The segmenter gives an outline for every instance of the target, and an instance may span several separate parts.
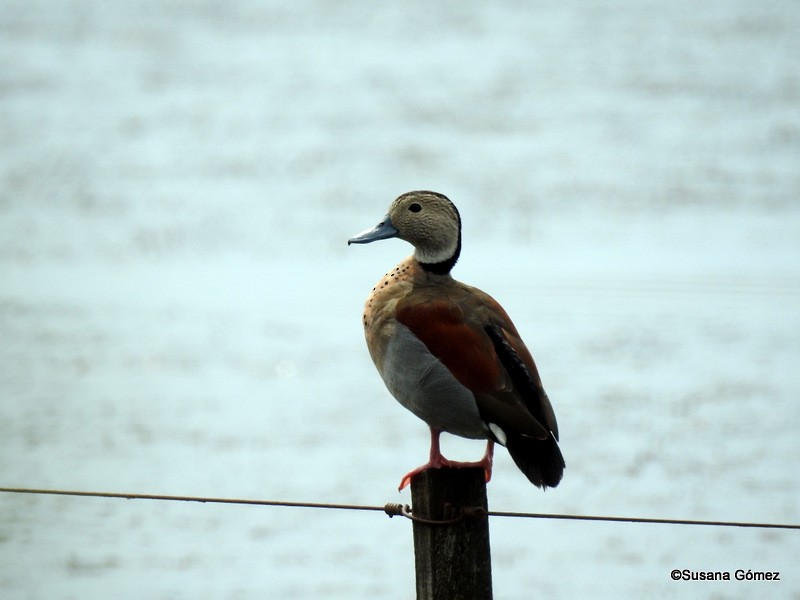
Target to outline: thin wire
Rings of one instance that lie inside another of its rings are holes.
[[[318,508],[348,510],[377,511],[384,511],[384,507],[344,504],[317,503],[284,501],[260,500],[211,497],[183,496],[151,494],[78,491],[46,489],[12,488],[0,488],[0,492],[22,494],[51,495],[124,499],[134,500],[132,499],[171,501],[226,504],[308,508]]]
[[[265,500],[148,494],[61,490],[53,489],[10,488],[0,488],[0,493],[47,495],[124,499],[152,500],[263,506],[384,512],[390,516],[394,514],[387,508],[394,505],[378,506]],[[790,524],[700,520],[582,515],[489,511],[488,516],[496,517],[611,522],[619,522],[641,524],[687,525],[703,526],[800,530],[800,524]]]
[[[622,522],[644,524],[661,524],[729,527],[782,529],[793,530],[800,530],[800,525],[794,524],[761,523],[751,522],[721,521],[678,519],[607,516],[576,515],[508,512],[489,511],[488,515],[498,517],[533,518],[564,520],[599,521],[606,522]]]

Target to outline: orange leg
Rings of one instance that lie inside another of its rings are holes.
[[[412,479],[420,473],[430,468],[440,468],[444,467],[455,468],[469,468],[480,467],[484,469],[486,482],[490,481],[492,470],[494,444],[494,440],[488,440],[485,453],[481,460],[476,462],[461,462],[448,460],[441,453],[439,440],[441,431],[430,427],[431,443],[429,457],[429,461],[423,465],[414,469],[405,475],[402,479],[399,488],[400,491],[410,484]]]

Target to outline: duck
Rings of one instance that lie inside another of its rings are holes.
[[[558,424],[550,401],[545,393],[535,362],[507,313],[495,299],[481,290],[458,281],[450,275],[459,258],[462,246],[461,215],[452,201],[441,193],[423,190],[401,194],[391,204],[385,217],[375,226],[350,238],[347,244],[365,244],[394,237],[412,244],[414,253],[385,274],[366,297],[362,321],[368,352],[388,391],[403,406],[427,424],[430,431],[429,461],[403,476],[398,490],[404,489],[419,473],[432,468],[481,467],[487,482],[491,479],[495,444],[505,446],[514,462],[534,486],[544,489],[557,487],[563,476],[565,462],[559,446]],[[441,453],[440,436],[444,432],[465,438],[487,441],[483,457],[477,462],[458,462],[447,459]]]

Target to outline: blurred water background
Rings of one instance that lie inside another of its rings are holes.
[[[800,472],[800,4],[793,0],[376,3],[363,1],[0,0],[0,485],[380,505],[411,500],[394,489],[401,475],[427,458],[427,429],[388,396],[367,355],[360,326],[361,303],[375,281],[410,251],[400,240],[347,249],[347,237],[376,223],[397,194],[422,187],[449,194],[463,213],[465,248],[454,276],[491,293],[504,304],[534,354],[559,419],[568,471],[561,486],[544,494],[530,485],[501,451],[489,489],[490,508],[500,510],[797,523]],[[10,495],[0,496],[0,588],[7,599],[128,598],[189,599],[414,598],[413,550],[409,522],[366,513]],[[491,524],[495,598],[592,597],[800,598],[800,539],[795,532],[494,519]],[[782,571],[782,582],[672,582],[673,569]],[[477,459],[481,444],[448,439],[444,449],[456,458]]]

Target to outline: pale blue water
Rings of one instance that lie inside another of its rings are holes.
[[[427,457],[427,429],[389,397],[368,359],[360,328],[361,304],[374,282],[410,250],[399,240],[347,249],[346,238],[378,221],[396,194],[427,187],[450,195],[463,215],[466,247],[454,275],[489,292],[504,304],[533,352],[558,416],[567,468],[563,485],[545,494],[531,487],[505,454],[499,455],[488,501],[497,510],[800,523],[798,475],[800,452],[800,161],[800,9],[795,2],[595,2],[581,5],[345,2],[4,2],[0,13],[0,485],[369,504],[411,501],[394,490],[400,476]],[[0,495],[0,588],[7,599],[111,598],[413,598],[414,578],[410,523],[380,514]],[[793,532],[500,520],[491,523],[495,597],[800,597],[796,565],[800,542]],[[781,583],[672,582],[672,568],[781,570]],[[478,458],[482,445],[448,439],[444,448],[457,458]]]

